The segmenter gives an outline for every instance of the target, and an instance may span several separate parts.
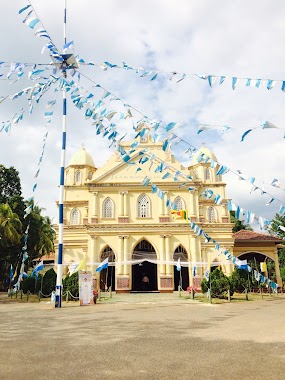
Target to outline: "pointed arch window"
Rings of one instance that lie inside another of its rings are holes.
[[[80,223],[80,211],[76,208],[72,209],[72,210],[70,214],[70,224],[73,225],[79,225]]]
[[[143,193],[138,197],[137,206],[137,214],[139,218],[146,218],[150,217],[150,201],[149,197],[145,194]]]
[[[209,168],[206,168],[205,171],[205,181],[211,181],[211,172]]]
[[[102,252],[101,257],[101,261],[106,260],[104,259],[108,258],[108,262],[115,262],[115,256],[113,250],[108,246],[106,246],[104,250]]]
[[[214,207],[210,206],[208,209],[208,217],[209,223],[213,223],[217,222],[217,215],[216,211]]]
[[[109,198],[109,197],[105,199],[103,203],[103,208],[102,217],[105,218],[113,218],[114,216],[114,203],[111,198]]]
[[[75,183],[77,184],[81,184],[81,171],[79,170],[78,169],[75,173]]]
[[[176,210],[185,210],[185,203],[183,199],[179,196],[177,196],[174,201],[174,203],[176,206]]]

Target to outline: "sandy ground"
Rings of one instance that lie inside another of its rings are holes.
[[[54,309],[50,303],[18,303],[14,301],[7,301],[7,295],[0,296],[0,339],[1,345],[0,380],[51,379],[58,380],[71,379],[247,379],[285,380],[285,296],[267,300],[227,303],[216,306],[180,298],[176,295],[159,294],[145,295],[141,294],[123,295],[114,294],[112,300],[105,300],[94,306],[79,307],[77,303],[67,303],[60,309]]]

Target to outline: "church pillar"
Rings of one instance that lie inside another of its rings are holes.
[[[91,224],[97,224],[98,222],[98,192],[93,192],[93,203],[91,220]]]
[[[90,244],[89,246],[90,250],[88,256],[88,257],[90,261],[90,269],[93,275],[95,274],[95,258],[96,246],[96,242],[97,236],[90,236]]]
[[[117,271],[118,275],[122,275],[123,273],[123,268],[122,264],[123,258],[123,251],[124,237],[122,236],[118,236],[118,258]]]
[[[93,195],[93,216],[98,217],[97,210],[97,206],[98,208],[97,204],[98,192],[94,192]]]
[[[124,198],[124,192],[119,192],[119,216],[124,216],[124,201],[123,196]]]
[[[165,260],[169,262],[171,260],[170,243],[170,239],[171,235],[165,235]],[[167,275],[171,275],[172,273],[172,269],[170,263],[166,264],[166,273]]]
[[[278,251],[274,253],[275,272],[276,274],[276,282],[282,289],[282,279],[280,273],[279,262],[278,255]]]
[[[190,286],[194,286],[193,267],[196,265],[197,261],[197,247],[196,242],[197,238],[195,235],[191,235],[193,236],[190,236],[190,247],[189,266],[189,274]]]
[[[158,257],[160,261],[165,261],[165,237],[164,235],[160,235],[160,250],[159,257]],[[164,275],[165,273],[165,264],[159,264],[159,275]]]
[[[124,191],[126,192],[123,192],[123,214],[124,216],[128,216],[127,199],[128,201],[128,191]]]
[[[195,191],[189,193],[190,201],[190,216],[193,222],[194,221],[199,221],[198,206],[198,199]]]
[[[169,215],[169,211],[167,206],[166,208],[166,199],[168,195],[168,191],[164,191],[165,197],[164,195],[163,206],[163,215]]]
[[[126,265],[128,264],[122,264],[122,261],[127,261],[128,257],[127,258],[128,248],[128,235],[119,235],[118,238],[118,263],[116,269],[116,292],[120,293],[125,292],[129,292],[130,290],[130,280],[129,282],[130,277],[128,271],[129,266]]]
[[[128,261],[128,240],[129,236],[127,235],[125,235],[123,239],[124,243],[123,244],[124,250],[123,254],[124,260],[124,262]],[[129,275],[129,271],[128,270],[129,264],[126,264],[125,262],[124,267],[124,275]]]

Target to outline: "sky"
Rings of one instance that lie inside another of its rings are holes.
[[[270,196],[266,195],[261,196],[260,191],[250,192],[251,185],[232,174],[226,174],[223,178],[227,185],[227,197],[232,199],[234,203],[267,219],[272,219],[285,199],[284,140],[285,93],[281,91],[280,81],[270,92],[265,88],[245,87],[245,80],[238,83],[234,91],[231,87],[231,77],[260,78],[285,80],[285,56],[284,52],[285,24],[283,19],[285,4],[282,0],[269,1],[261,0],[257,1],[197,0],[120,0],[67,0],[67,41],[73,40],[75,53],[86,60],[101,63],[105,61],[120,65],[124,62],[133,67],[160,72],[156,80],[150,81],[150,77],[140,77],[135,71],[118,69],[103,70],[96,66],[80,66],[81,72],[150,118],[162,120],[166,124],[170,122],[182,123],[175,133],[199,149],[203,142],[216,155],[219,162],[233,169],[239,169],[246,178],[255,176],[257,184],[278,199],[266,206]],[[10,133],[0,132],[0,162],[8,167],[13,166],[19,171],[25,200],[31,196],[41,150],[45,122],[44,116],[46,102],[57,97],[52,91],[43,97],[30,117],[26,111],[23,121],[13,126]],[[27,1],[17,0],[11,1],[1,0],[2,7],[0,29],[0,61],[17,62],[48,63],[50,59],[47,52],[40,54],[46,40],[35,37],[33,31],[21,22],[25,16],[17,11],[26,5]],[[44,213],[57,221],[57,208],[61,144],[61,117],[62,111],[61,94],[59,94],[48,136],[34,201],[45,209]],[[92,156],[97,167],[101,167],[113,152],[107,140],[97,136],[89,120],[85,120],[84,113],[68,103],[66,164],[83,143]],[[45,28],[60,50],[63,45],[63,16],[64,0],[31,0],[32,4]],[[9,120],[20,107],[27,107],[26,97],[13,101],[8,100],[0,104],[1,121]],[[0,77],[0,96],[11,95],[31,85],[26,76],[14,84]],[[199,123],[214,125],[231,125],[231,129],[222,135],[221,128],[197,134]],[[226,76],[223,85],[216,84],[211,88],[207,81],[189,74]],[[280,129],[255,129],[241,143],[241,136],[246,130],[258,127],[268,120]],[[180,155],[185,147],[179,144],[171,147],[176,158],[186,165],[190,162],[190,157]],[[90,91],[94,91],[93,83],[81,76],[80,84]],[[171,76],[170,72],[186,73],[186,78],[178,83]],[[279,190],[268,185],[276,178],[282,183]]]

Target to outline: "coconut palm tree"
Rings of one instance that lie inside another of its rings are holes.
[[[13,213],[11,207],[7,204],[0,204],[0,245],[2,252],[9,247],[20,243],[21,235],[21,230],[22,224],[17,214]]]

